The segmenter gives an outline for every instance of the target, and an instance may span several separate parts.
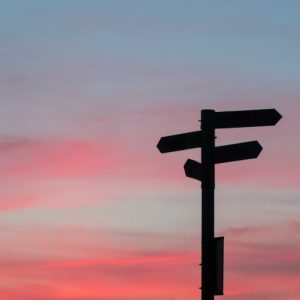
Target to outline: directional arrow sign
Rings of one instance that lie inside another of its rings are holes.
[[[201,135],[202,137],[201,131],[194,131],[196,132],[192,132],[174,135],[170,136],[162,137],[157,145],[157,147],[161,153],[164,153],[177,151],[201,147],[202,143],[201,142],[202,140]]]
[[[256,141],[250,141],[252,142],[247,142],[229,145],[221,146],[215,148],[214,158],[214,162],[217,163],[224,163],[234,161],[257,158],[260,153],[262,150],[262,146]]]
[[[189,159],[188,159],[185,164],[184,166],[185,174],[187,177],[195,179],[201,181],[202,179],[202,166],[199,162]]]
[[[252,142],[247,142],[229,145],[221,146],[215,148],[214,157],[214,163],[222,163],[241,160],[257,158],[260,153],[262,149],[261,145],[256,141],[250,141]],[[190,159],[185,162],[184,168],[186,176],[200,181],[202,180],[203,172],[201,163]]]
[[[260,110],[255,110],[235,111],[215,112],[213,123],[214,128],[231,128],[244,127],[267,126],[272,126],[276,124],[282,117],[275,109],[264,109]]]

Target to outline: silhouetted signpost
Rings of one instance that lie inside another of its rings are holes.
[[[246,142],[237,144],[215,147],[215,129],[263,126],[270,126],[274,125],[281,119],[281,115],[274,109],[265,109],[261,110],[255,110],[216,112],[213,110],[201,110],[201,131],[192,132],[163,137],[160,140],[157,147],[161,153],[164,153],[201,147],[201,163],[188,159],[184,166],[186,176],[198,180],[202,182],[202,284],[202,300],[213,300],[215,295],[223,295],[223,283],[224,241],[224,237],[214,237],[214,200],[215,178],[215,164],[241,160],[257,158],[262,149],[261,145],[256,141]]]

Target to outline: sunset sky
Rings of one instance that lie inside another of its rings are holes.
[[[219,165],[216,169],[216,236],[225,236],[225,296],[216,298],[228,300],[300,300],[300,90],[300,0],[209,1],[195,0],[43,0],[0,0],[0,229],[0,300],[200,300],[201,270],[201,191],[199,182],[185,177],[183,167],[188,158],[200,161],[200,149],[161,155],[155,146],[161,136],[199,130],[200,109],[237,110],[275,108],[284,116],[276,126],[217,130],[217,145],[258,140],[264,149],[258,159]]]

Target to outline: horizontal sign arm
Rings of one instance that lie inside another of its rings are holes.
[[[157,147],[161,153],[164,153],[177,151],[189,149],[198,148],[202,146],[202,135],[201,131],[195,131],[193,132],[185,133],[174,135],[162,137],[157,145]]]
[[[215,148],[214,155],[214,163],[216,164],[242,160],[251,159],[257,158],[262,150],[262,146],[256,141],[247,142],[229,145],[220,146]],[[184,168],[186,176],[197,180],[201,181],[203,176],[203,172],[201,163],[190,159],[185,162]]]
[[[218,129],[225,128],[251,127],[262,126],[272,126],[276,124],[282,117],[275,109],[264,109],[260,110],[255,110],[235,111],[215,112],[213,121],[213,126]]]
[[[215,148],[214,158],[214,162],[217,163],[223,163],[248,159],[253,159],[258,157],[263,148],[262,147],[257,141],[250,141],[252,142],[247,142],[228,145],[220,146]]]

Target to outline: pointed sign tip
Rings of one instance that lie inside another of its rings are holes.
[[[274,125],[278,123],[282,118],[282,115],[274,108],[269,110],[272,116],[271,119],[273,116],[273,124],[271,125]]]
[[[164,151],[162,146],[163,142],[161,137],[160,139],[156,146],[157,148],[160,152],[161,153],[165,153],[165,151]]]
[[[159,142],[156,146],[156,148],[160,151],[158,152],[162,153],[159,146]]]
[[[277,114],[277,122],[281,120],[282,119],[282,115],[276,110],[275,110]]]
[[[256,140],[257,146],[257,154],[256,158],[259,156],[263,149],[263,148],[259,142],[257,141]]]
[[[185,163],[183,167],[185,172],[185,174],[188,178],[188,171],[189,165],[191,160],[189,158]]]
[[[185,168],[193,161],[191,159],[187,159],[184,165],[184,169]]]

